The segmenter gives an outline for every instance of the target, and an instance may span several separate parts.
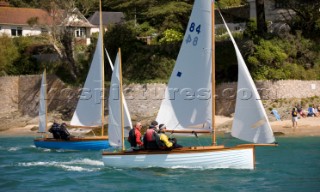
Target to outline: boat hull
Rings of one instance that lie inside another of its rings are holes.
[[[122,152],[115,153],[107,152],[103,152],[102,158],[104,165],[109,167],[126,168],[145,168],[152,167],[175,168],[210,168],[214,169],[221,168],[246,169],[254,169],[255,165],[254,146],[248,146],[242,147],[225,148],[196,150],[191,148],[185,148],[169,151],[144,151]]]
[[[72,150],[99,150],[106,149],[110,147],[109,142],[106,137],[96,137],[98,138],[92,137],[94,138],[73,138],[69,140],[64,140],[49,138],[38,138],[34,140],[34,143],[36,147],[43,148],[51,149]]]

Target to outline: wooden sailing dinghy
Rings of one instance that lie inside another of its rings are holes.
[[[216,141],[214,121],[215,110],[215,103],[212,96],[215,91],[215,67],[214,63],[215,59],[214,44],[214,3],[210,0],[195,0],[189,22],[179,54],[165,93],[165,98],[162,102],[157,118],[157,122],[166,124],[168,128],[171,132],[178,133],[197,132],[199,133],[212,132],[212,146],[195,146],[173,149],[169,151],[153,150],[146,150],[132,151],[124,149],[123,133],[118,139],[123,141],[111,146],[121,148],[120,152],[102,152],[102,159],[105,166],[126,168],[136,167],[140,168],[155,167],[174,168],[178,167],[191,168],[223,168],[246,169],[254,169],[255,165],[255,146],[275,146],[274,142],[275,140],[268,120],[254,83],[251,77],[234,39],[230,36],[235,47],[237,56],[239,69],[238,82],[238,92],[247,94],[238,94],[235,115],[232,130],[232,135],[250,143],[230,147],[226,147],[222,145],[217,145]],[[173,93],[169,91],[175,91],[174,98],[172,98]],[[117,130],[121,131],[120,125]],[[227,32],[231,35],[230,31]]]

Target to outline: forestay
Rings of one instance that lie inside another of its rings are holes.
[[[242,140],[257,143],[272,143],[275,141],[271,127],[264,108],[257,90],[252,78],[236,43],[224,19],[220,13],[221,16],[235,49],[236,54],[238,63],[238,77],[237,96],[235,112],[232,128],[232,136],[236,137]]]
[[[161,104],[156,120],[160,123],[166,124],[168,129],[181,130],[181,129],[198,130],[211,130],[211,67],[211,52],[212,48],[211,43],[212,36],[211,25],[211,1],[200,1],[195,4],[188,25],[178,57],[167,87],[165,91],[165,97]]]
[[[102,77],[103,79],[102,60],[102,42],[103,40],[102,33],[99,33],[98,41],[96,47],[93,58],[88,75],[76,108],[75,112],[73,116],[70,124],[74,126],[102,126],[102,121],[101,119],[102,115],[102,106],[104,101],[102,101],[102,93],[103,83]]]

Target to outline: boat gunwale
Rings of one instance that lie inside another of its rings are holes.
[[[170,150],[160,150],[162,149],[156,150],[143,150],[129,151],[111,152],[103,151],[102,154],[103,156],[130,155],[154,155],[158,154],[161,155],[166,154],[166,155],[170,154],[174,154],[193,153],[203,153],[208,152],[223,151],[232,150],[247,149],[251,149],[255,148],[256,144],[248,144],[244,145],[239,145],[232,147],[224,147],[223,145],[215,146],[197,146],[178,148]]]
[[[33,140],[36,142],[71,142],[88,141],[97,141],[102,140],[100,141],[107,140],[108,140],[108,136],[98,136],[96,137],[77,137],[71,138],[68,140],[61,139],[47,138],[37,138]]]

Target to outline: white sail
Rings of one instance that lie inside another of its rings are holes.
[[[212,111],[211,106],[211,69],[212,33],[211,29],[212,25],[211,8],[211,1],[195,1],[195,2],[181,48],[167,87],[165,91],[165,97],[161,104],[156,120],[160,123],[166,124],[168,128],[177,130],[182,129],[193,129],[198,125],[206,125],[203,128],[207,130],[211,128],[211,115]]]
[[[235,49],[238,62],[238,79],[237,96],[235,112],[232,128],[232,136],[236,137],[242,140],[257,143],[272,143],[275,141],[273,133],[268,119],[266,113],[255,85],[247,67],[236,43],[224,19],[220,13],[225,26],[228,32]]]
[[[115,65],[113,71],[111,80],[111,84],[109,94],[109,109],[108,126],[108,130],[109,142],[111,146],[116,147],[122,147],[121,117],[120,98],[120,82],[119,75],[120,71],[119,69],[120,61],[119,54],[117,54]],[[124,97],[122,93],[122,99],[125,110],[124,117],[124,121],[125,131],[124,136],[127,137],[130,129],[132,128],[131,120],[129,112],[127,108],[126,107],[126,103]]]
[[[108,126],[108,130],[109,142],[111,146],[118,147],[122,147],[121,144],[121,129],[119,129],[121,122],[120,100],[119,99],[119,65],[120,59],[118,53],[117,55],[115,63],[115,71],[113,65],[109,57],[107,50],[105,50],[107,54],[110,66],[113,72],[112,74],[110,91],[109,92],[109,109]],[[124,110],[124,123],[125,131],[124,136],[127,137],[129,133],[129,130],[132,129],[132,125],[131,118],[124,95],[122,93],[122,98]]]
[[[102,45],[103,37],[100,31],[96,47],[87,78],[86,80],[80,97],[75,111],[70,124],[74,126],[102,126],[102,121],[101,119],[102,115],[102,108],[103,104],[102,95],[102,89],[104,85],[103,79],[102,60]]]
[[[47,90],[46,73],[46,69],[43,73],[41,83],[40,93],[39,110],[39,132],[46,132],[47,120],[47,100],[46,96],[47,94]]]

